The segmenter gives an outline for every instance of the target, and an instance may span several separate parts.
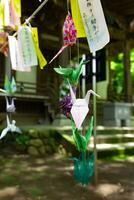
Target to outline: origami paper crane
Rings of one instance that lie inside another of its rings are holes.
[[[69,12],[64,22],[63,29],[63,45],[59,51],[52,59],[49,63],[49,64],[63,52],[63,50],[69,46],[71,46],[76,43],[76,39],[77,31],[76,31],[74,23],[72,18]]]
[[[16,108],[15,109],[14,99],[15,99],[17,98],[12,98],[11,100],[11,104],[10,104],[7,96],[5,96],[6,102],[6,111],[11,113],[14,112],[15,112]]]
[[[72,109],[71,107],[71,111],[72,117],[75,123],[77,129],[78,127],[78,130],[81,126],[83,122],[86,117],[87,114],[89,110],[88,106],[90,98],[91,93],[92,94],[98,96],[96,97],[101,97],[92,90],[89,90],[86,95],[85,98],[81,99],[80,98],[76,99],[76,97],[72,89],[71,84],[70,86],[70,92],[73,104]]]
[[[92,153],[86,156],[86,153],[85,152],[81,154],[80,158],[75,158],[75,157],[70,160],[73,160],[74,164],[74,176],[75,180],[82,184],[82,185],[86,185],[90,182],[90,178],[92,177],[94,170],[94,154]]]
[[[10,123],[9,118],[7,114],[7,127],[4,129],[3,130],[0,136],[0,140],[1,139],[6,136],[7,133],[9,132],[13,132],[22,133],[22,132],[19,127],[16,126],[16,121],[14,120],[13,119]]]
[[[14,93],[18,90],[17,89],[16,83],[14,77],[12,77],[11,82],[8,77],[9,76],[5,76],[4,88],[7,93]]]
[[[0,88],[0,92],[5,93],[3,94],[7,95],[7,91],[3,89]]]
[[[64,78],[67,78],[71,84],[77,84],[78,82],[78,80],[82,72],[82,66],[90,61],[84,61],[83,57],[78,67],[76,68],[70,68],[66,67],[68,68],[64,68],[60,66],[58,67],[60,68],[54,68],[55,71],[59,74],[64,76]]]
[[[87,130],[86,131],[85,135],[82,134],[82,131],[78,131],[78,130],[74,125],[74,123],[72,123],[72,125],[73,137],[78,150],[78,151],[83,152],[85,152],[87,149],[88,143],[92,133],[93,127],[93,116],[92,116]]]

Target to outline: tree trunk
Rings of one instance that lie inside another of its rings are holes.
[[[124,60],[123,64],[124,62],[124,98],[125,102],[131,102],[132,100],[132,88],[131,79],[130,64],[130,48],[129,43],[126,39],[124,42],[124,57],[123,62]]]

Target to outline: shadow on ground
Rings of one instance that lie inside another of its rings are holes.
[[[134,194],[133,190],[134,186],[134,175],[133,171],[134,167],[134,162],[130,161],[120,162],[112,162],[114,163],[104,161],[99,162],[98,166],[99,178],[98,186],[94,187],[92,183],[84,187],[74,181],[73,176],[73,171],[72,162],[67,159],[61,158],[57,156],[46,158],[32,158],[26,155],[15,155],[6,155],[0,156],[0,171],[1,169],[0,178],[0,200],[114,200],[134,200]]]

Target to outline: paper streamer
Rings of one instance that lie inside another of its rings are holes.
[[[38,65],[36,52],[33,40],[31,31],[29,27],[27,26],[21,26],[18,31],[18,44],[20,52],[20,55],[22,59],[22,66],[25,68],[33,66],[37,66]]]
[[[4,25],[6,26],[10,25],[10,13],[9,2],[10,4],[9,0],[5,0],[3,1],[4,7]]]
[[[81,15],[78,3],[78,0],[70,0],[71,6],[72,15],[75,26],[77,30],[77,38],[87,37],[86,36],[86,35],[85,31],[84,26]]]
[[[0,27],[3,27],[4,25],[4,5],[2,1],[0,1]]]
[[[32,26],[31,30],[34,43],[36,52],[37,55],[40,68],[43,69],[47,64],[47,62],[41,51],[39,47],[38,34],[38,30],[35,26],[34,29]]]
[[[13,70],[22,71],[22,72],[25,71],[29,72],[31,71],[31,67],[23,67],[22,61],[19,48],[18,46],[18,42],[16,38],[13,36],[8,36],[9,46],[10,55],[11,61],[11,65]]]
[[[10,10],[10,25],[15,25],[19,26],[20,24],[21,9],[20,6],[21,8],[21,4],[20,0],[10,0],[9,8]]]
[[[108,43],[110,39],[108,29],[106,24],[105,19],[102,8],[100,0],[78,0],[80,10],[84,25],[87,37],[88,42],[91,52],[94,52],[101,49]]]

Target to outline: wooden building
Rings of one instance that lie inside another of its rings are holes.
[[[16,105],[17,109],[16,114],[17,118],[23,119],[23,123],[28,123],[29,118],[33,118],[33,122],[38,123],[47,123],[51,121],[56,113],[58,113],[59,109],[58,103],[59,95],[59,85],[61,82],[61,78],[54,72],[53,67],[57,66],[60,64],[64,66],[68,65],[71,59],[80,57],[83,54],[89,54],[89,50],[86,39],[80,39],[77,44],[73,48],[69,48],[50,65],[47,65],[42,71],[37,67],[33,68],[31,73],[22,73],[8,70],[10,65],[10,60],[2,55],[0,55],[0,83],[2,88],[3,85],[5,73],[9,74],[12,73],[16,78],[18,90],[16,94]],[[102,87],[105,88],[104,95],[104,99],[107,100],[110,96],[106,94],[111,94],[112,88],[111,76],[110,69],[110,62],[113,58],[118,52],[124,52],[124,101],[129,102],[133,99],[130,69],[130,65],[129,52],[131,48],[134,48],[134,0],[124,0],[120,1],[114,0],[101,0],[104,12],[108,26],[110,34],[110,43],[105,47],[106,51],[106,58],[107,62],[106,69],[106,81],[101,82],[97,84],[98,92]],[[55,55],[62,45],[62,28],[64,20],[68,10],[68,1],[60,0],[48,0],[47,3],[31,22],[32,26],[38,26],[40,47],[45,57],[48,61]],[[24,22],[26,18],[30,16],[33,12],[41,3],[37,0],[32,0],[28,1],[24,0],[22,2],[22,22]],[[2,113],[4,112],[5,108],[4,97],[0,97],[0,122],[2,122],[4,118]]]

